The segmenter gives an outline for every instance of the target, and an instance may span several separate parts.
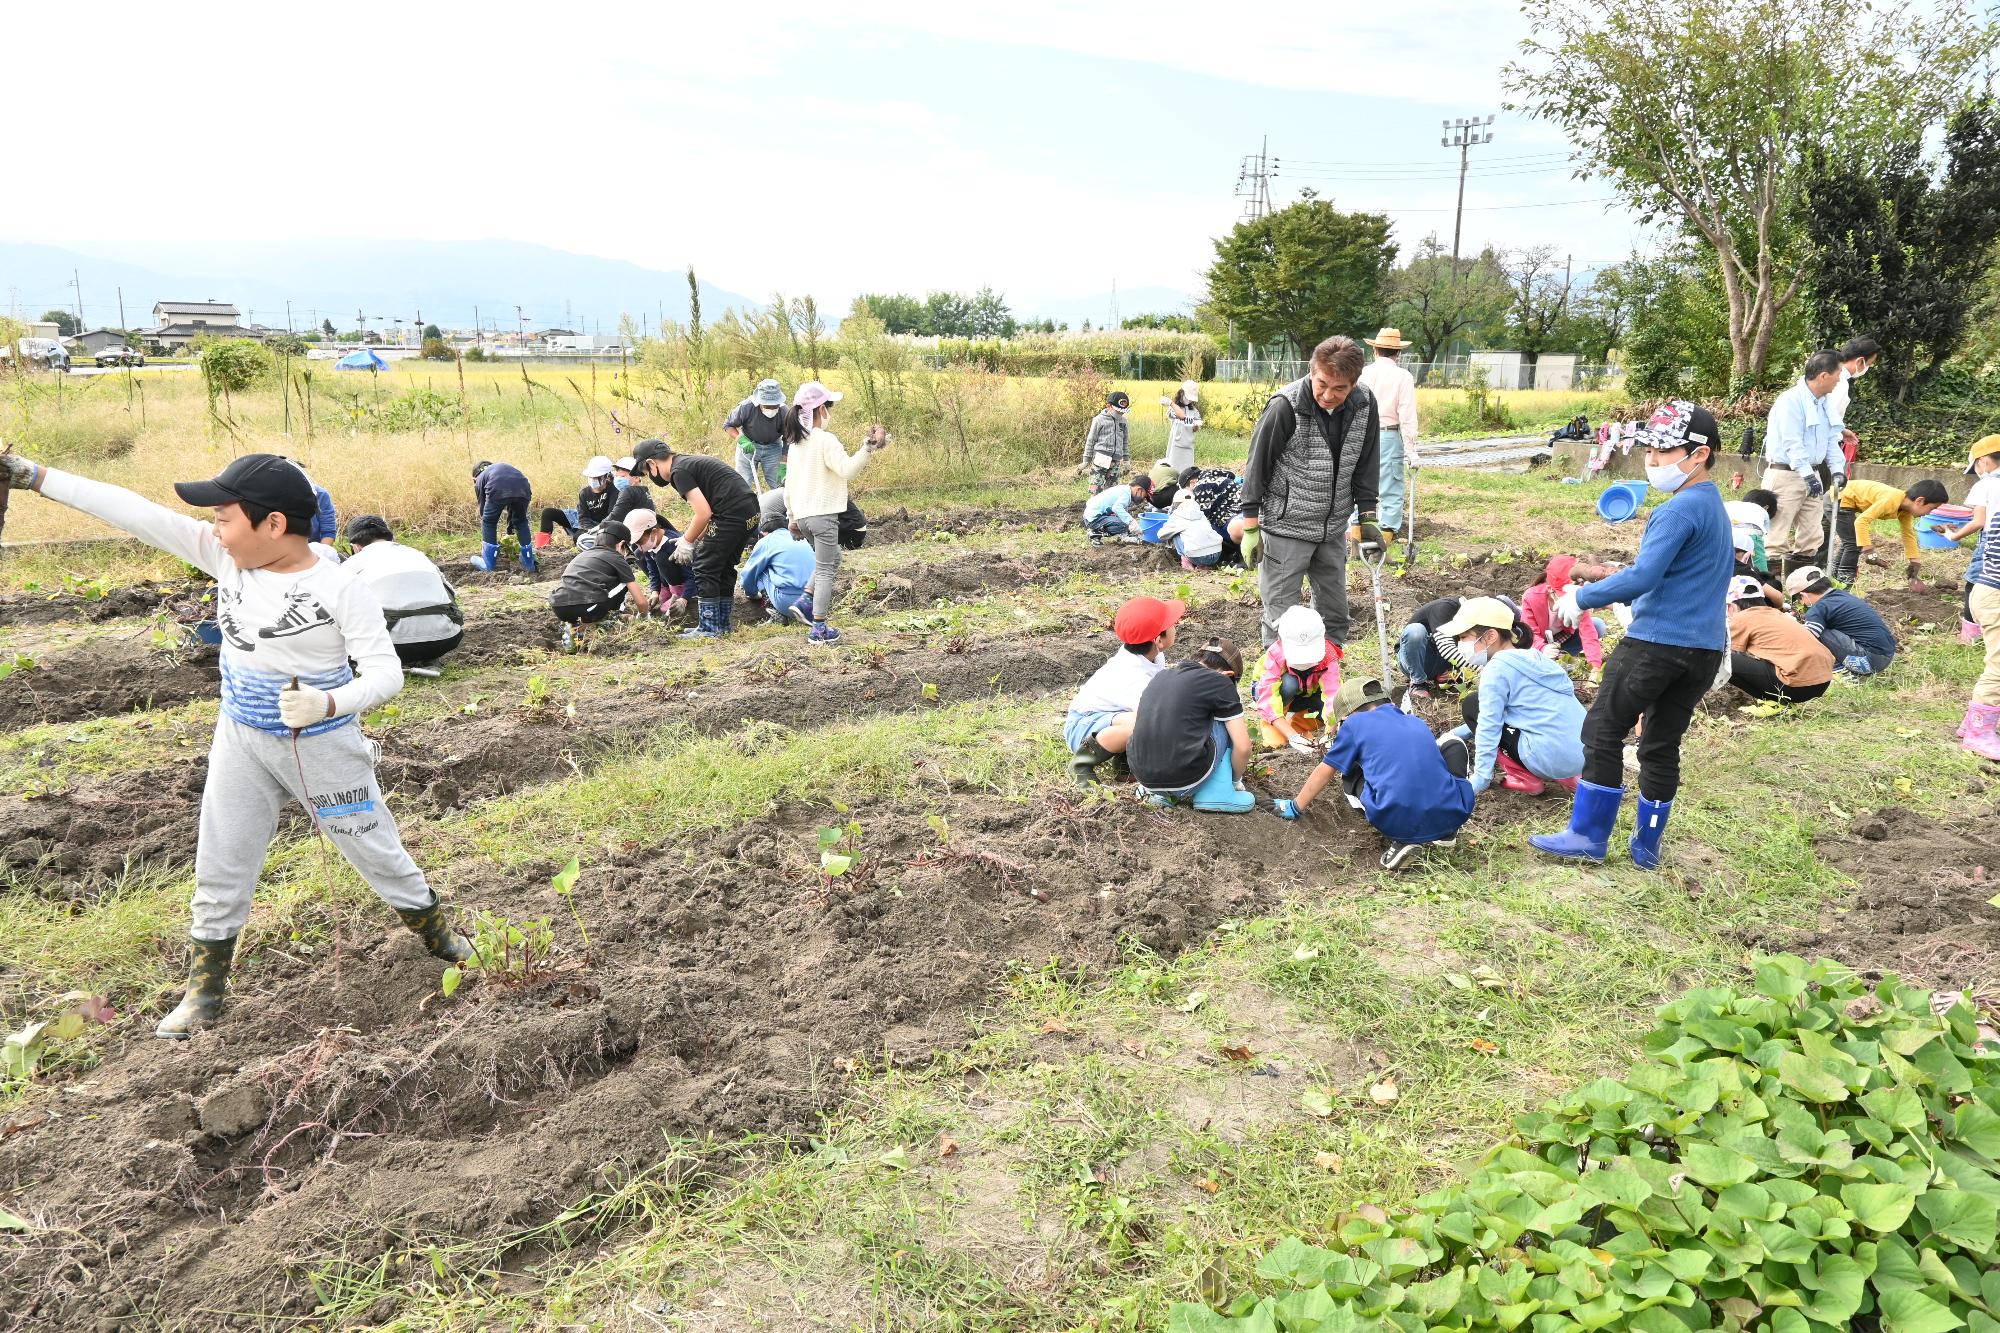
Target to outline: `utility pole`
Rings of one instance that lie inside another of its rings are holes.
[[[285,301],[286,315],[286,322],[288,335],[294,331],[293,326],[293,319],[290,300]],[[121,305],[121,321],[122,319],[122,303]]]
[[[483,325],[481,321],[479,307],[475,306],[475,344],[483,348]]]
[[[1458,280],[1464,190],[1470,147],[1493,143],[1494,135],[1491,127],[1496,117],[1489,113],[1482,121],[1478,116],[1442,121],[1445,133],[1440,146],[1459,148],[1461,157],[1452,254],[1452,283]]]
[[[81,292],[79,270],[73,269],[73,275],[72,286],[75,287],[78,324],[78,333],[80,334],[85,331],[84,310]]]
[[[358,339],[362,344],[366,344],[366,316],[358,308],[357,313]]]
[[[1246,200],[1242,220],[1250,222],[1272,212],[1269,184],[1270,178],[1276,174],[1277,161],[1268,157],[1268,136],[1264,136],[1259,152],[1243,157],[1234,194]]]
[[[516,304],[518,326],[517,337],[517,344],[525,350],[525,315],[521,306]]]
[[[122,301],[122,285],[116,288],[117,294],[119,314],[119,328],[121,332],[127,331],[128,327],[125,320],[125,314]]]

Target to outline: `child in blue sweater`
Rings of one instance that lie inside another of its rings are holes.
[[[1726,604],[1734,557],[1730,520],[1709,472],[1720,434],[1711,412],[1686,400],[1662,404],[1639,434],[1651,486],[1673,497],[1652,511],[1633,566],[1598,582],[1571,587],[1559,601],[1560,618],[1571,624],[1584,611],[1627,601],[1635,618],[1607,663],[1605,678],[1586,718],[1582,737],[1586,759],[1567,831],[1529,838],[1534,849],[1568,860],[1602,862],[1623,794],[1622,744],[1643,716],[1637,822],[1629,847],[1635,864],[1650,870],[1660,865],[1660,842],[1680,779],[1680,744],[1697,706],[1717,675],[1728,645]]]
[[[1461,706],[1466,723],[1451,734],[1473,744],[1470,779],[1475,794],[1487,790],[1498,774],[1505,789],[1540,796],[1550,781],[1573,791],[1585,760],[1580,737],[1585,715],[1568,672],[1549,653],[1518,649],[1513,635],[1514,611],[1497,597],[1466,598],[1457,615],[1438,632],[1452,640],[1478,673],[1478,691],[1465,697]]]

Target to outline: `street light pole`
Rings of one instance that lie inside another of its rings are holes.
[[[1461,157],[1452,251],[1452,282],[1458,280],[1464,193],[1470,147],[1492,143],[1494,115],[1488,114],[1482,119],[1478,116],[1443,120],[1445,135],[1441,140],[1441,147],[1459,147]]]

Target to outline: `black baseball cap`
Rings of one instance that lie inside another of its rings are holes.
[[[606,520],[596,528],[598,549],[614,551],[621,545],[629,545],[632,539],[630,531],[624,522],[613,520]]]
[[[1114,391],[1107,396],[1107,405],[1115,407],[1129,407],[1130,401],[1129,396],[1123,391]]]
[[[351,518],[345,529],[345,537],[350,545],[379,540],[393,540],[393,534],[384,517],[373,514],[360,514]]]
[[[657,439],[650,439],[640,443],[635,449],[632,458],[634,475],[642,475],[645,463],[657,459],[662,460],[671,458],[672,451],[666,443]]]
[[[289,459],[274,454],[257,453],[240,456],[211,480],[175,483],[176,496],[191,506],[205,508],[234,503],[246,503],[283,514],[290,520],[288,531],[305,536],[318,507],[313,488],[304,471]]]

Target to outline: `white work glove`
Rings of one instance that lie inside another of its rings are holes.
[[[1566,589],[1558,599],[1554,608],[1554,613],[1557,619],[1566,625],[1575,625],[1579,623],[1582,610],[1578,603],[1578,590],[1573,586]]]
[[[692,543],[684,536],[677,539],[672,548],[672,559],[676,562],[685,564],[691,560],[694,548]]]
[[[1321,753],[1321,748],[1310,738],[1295,735],[1289,739],[1288,744],[1291,749],[1302,754],[1315,756]]]
[[[40,474],[39,466],[17,453],[0,454],[0,474],[4,474],[6,485],[25,489],[32,489]]]
[[[1540,651],[1544,657],[1551,661],[1557,661],[1561,655],[1561,648],[1552,641],[1544,644]]]
[[[1419,454],[1413,446],[1406,446],[1405,460],[1407,468],[1412,471],[1419,470],[1421,465],[1421,460]]]
[[[327,720],[330,715],[331,697],[326,691],[294,683],[281,690],[279,696],[279,716],[287,727],[298,730],[316,725]]]

